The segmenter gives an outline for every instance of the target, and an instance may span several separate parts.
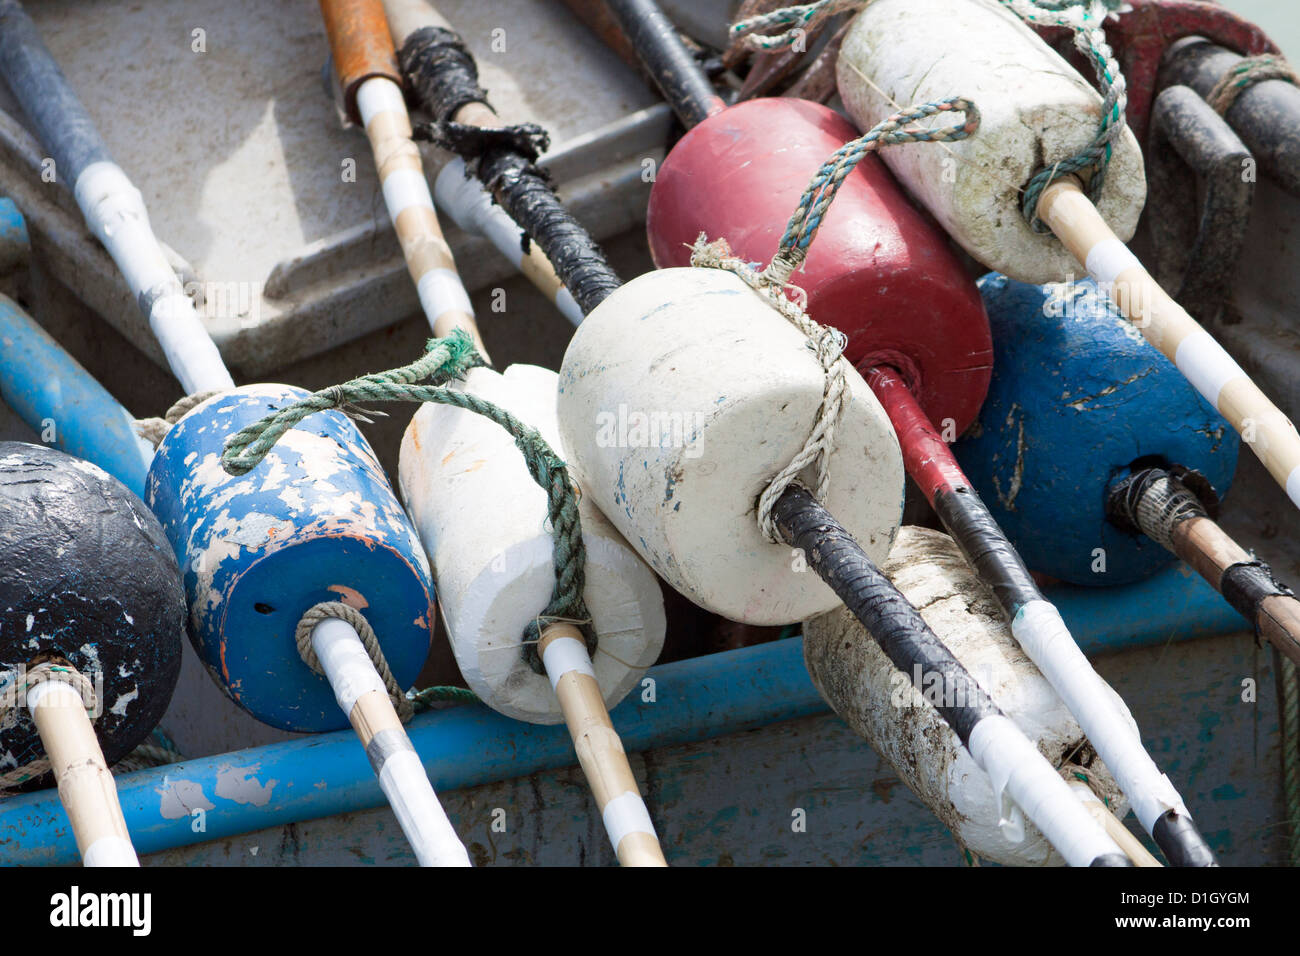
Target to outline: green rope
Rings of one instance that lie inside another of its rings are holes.
[[[812,32],[829,18],[843,12],[854,11],[867,4],[868,0],[819,0],[811,3],[779,9],[739,21],[727,28],[733,45],[743,38],[746,45],[753,49],[767,51],[793,45],[799,38]],[[758,33],[772,27],[789,27],[783,33],[769,36]]]
[[[408,692],[407,696],[416,712],[420,712],[430,709],[435,702],[448,702],[458,704],[480,703],[480,699],[474,692],[466,688],[444,685],[427,687],[422,690]]]
[[[528,466],[529,474],[547,494],[556,579],[550,602],[527,626],[524,633],[525,659],[540,673],[541,662],[535,648],[544,625],[561,620],[574,623],[582,629],[590,652],[595,651],[595,636],[583,595],[585,584],[585,548],[582,538],[577,495],[564,463],[537,432],[500,407],[460,390],[442,385],[485,363],[466,332],[455,330],[447,338],[430,340],[425,356],[408,366],[362,377],[317,392],[268,415],[228,437],[221,462],[231,475],[244,475],[258,464],[282,435],[311,414],[336,408],[354,414],[353,403],[367,401],[431,402],[456,407],[481,415],[505,429],[514,439]],[[431,384],[415,384],[427,378]]]
[[[979,129],[980,115],[975,104],[961,97],[954,97],[943,101],[913,106],[892,115],[861,136],[839,148],[817,172],[804,192],[782,235],[777,253],[767,271],[783,284],[791,271],[801,263],[842,183],[861,160],[871,153],[888,146],[909,143],[955,141],[967,138]],[[962,124],[937,128],[907,127],[908,123],[944,112],[962,112],[967,117]]]
[[[1095,70],[1103,99],[1100,124],[1092,140],[1074,155],[1046,166],[1034,174],[1025,188],[1022,200],[1022,213],[1035,232],[1046,234],[1051,230],[1037,218],[1037,207],[1043,191],[1057,179],[1074,173],[1087,176],[1087,193],[1095,204],[1099,199],[1113,152],[1113,145],[1126,128],[1127,84],[1103,30],[1102,23],[1118,6],[1118,0],[998,0],[1025,22],[1036,25],[1064,27],[1072,32],[1075,46],[1089,61]]]

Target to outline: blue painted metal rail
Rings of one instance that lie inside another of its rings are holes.
[[[129,830],[141,855],[297,822],[377,807],[385,802],[365,757],[348,730],[123,775],[116,779]],[[637,690],[613,711],[613,721],[629,753],[690,743],[827,711],[803,667],[801,639],[795,638],[651,668],[656,701],[646,703]],[[1217,594],[1189,571],[1175,568],[1141,584],[1111,589],[1062,588],[1051,592],[1073,632],[1088,654],[1241,631],[1246,625]],[[571,765],[575,757],[564,727],[542,727],[512,720],[476,704],[421,714],[407,729],[437,789],[455,790]],[[29,865],[74,864],[79,858],[64,812],[53,790],[17,796],[0,805],[0,863]],[[191,808],[202,807],[203,832],[197,832]]]
[[[10,299],[0,294],[0,398],[48,444],[96,464],[121,481],[136,495],[143,497],[145,477],[153,457],[153,447],[136,433],[132,416],[28,314]],[[9,200],[0,198],[0,255],[11,238],[21,221]],[[52,428],[53,435],[41,434]]]

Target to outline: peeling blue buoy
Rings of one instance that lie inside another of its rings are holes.
[[[309,394],[288,385],[255,385],[225,393],[200,404],[171,428],[159,447],[148,477],[145,494],[181,561],[193,642],[209,671],[235,702],[264,722],[281,729],[304,732],[331,731],[349,726],[328,680],[305,665],[295,645],[295,628],[306,611],[317,603],[336,600],[364,610],[399,686],[410,687],[427,657],[433,622],[432,583],[425,555],[374,454],[353,422],[337,410],[315,414],[285,434],[255,469],[239,478],[225,473],[220,459],[226,438],[270,412]]]
[[[994,337],[994,370],[988,396],[977,420],[954,449],[974,486],[1030,568],[1077,585],[1115,585],[1139,581],[1177,560],[1155,541],[1122,530],[1107,520],[1106,499],[1111,485],[1146,464],[1181,465],[1199,472],[1221,497],[1232,482],[1240,441],[1236,432],[1187,382],[1178,370],[1127,321],[1092,280],[1038,286],[991,274],[979,281]]]

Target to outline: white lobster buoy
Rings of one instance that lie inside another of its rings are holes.
[[[626,284],[598,306],[577,330],[562,362],[558,408],[563,445],[581,470],[583,489],[654,569],[692,602],[734,620],[761,626],[796,622],[834,608],[839,599],[787,546],[767,541],[756,524],[757,500],[767,484],[801,449],[816,419],[825,387],[825,374],[802,334],[733,273],[709,268],[674,268],[648,273]],[[850,368],[848,376],[852,399],[835,431],[827,505],[876,562],[888,554],[902,514],[904,472],[898,444],[885,413],[864,380]]]
[[[837,68],[838,90],[849,114],[864,131],[904,106],[962,95],[980,109],[981,124],[974,136],[939,147],[924,142],[881,150],[880,157],[958,242],[982,264],[1024,282],[1045,283],[1081,274],[1080,265],[1053,234],[1036,234],[1024,219],[1020,206],[1023,188],[1042,167],[1074,155],[1094,138],[1101,118],[1102,99],[1092,86],[1012,12],[991,0],[874,0],[857,18],[843,42]],[[1115,144],[1097,209],[1123,241],[1132,237],[1145,201],[1146,187],[1141,153],[1133,133],[1126,128]]]
[[[545,494],[531,478],[511,436],[498,425],[477,414],[444,405],[423,404],[405,432],[398,477],[407,506],[434,567],[438,600],[454,654],[469,687],[492,708],[512,718],[549,725],[564,721],[559,701],[547,675],[536,673],[525,660],[520,642],[530,619],[547,605],[555,582]],[[580,505],[587,557],[585,598],[600,642],[592,664],[607,707],[616,705],[657,658],[665,637],[665,618],[659,582],[594,505],[584,500]],[[555,416],[556,374],[541,368],[514,365],[503,374],[478,368],[468,374],[465,390],[502,407],[539,431],[562,458]]]
[[[977,764],[934,706],[951,689],[927,685],[917,692],[909,675],[902,674],[847,609],[841,608],[804,624],[805,660],[815,685],[839,716],[864,738],[968,849],[982,858],[1010,865],[1060,865],[1064,862],[1042,835],[1009,801],[1000,802],[990,778]],[[1127,813],[1127,802],[1059,696],[1017,645],[993,598],[971,570],[954,542],[941,532],[905,526],[883,569],[978,683],[1056,767],[1068,761],[1084,765],[1118,818]]]

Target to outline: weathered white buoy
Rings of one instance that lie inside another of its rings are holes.
[[[755,508],[765,485],[799,453],[816,419],[825,387],[825,373],[802,334],[735,275],[716,269],[674,268],[643,275],[624,285],[591,313],[570,342],[560,375],[558,409],[563,446],[582,469],[584,490],[654,569],[693,602],[733,620],[754,624],[792,623],[829,610],[839,602],[832,591],[794,557],[790,547],[769,542],[756,525]],[[901,517],[904,476],[898,443],[883,409],[859,374],[847,370],[852,399],[836,429],[826,504],[876,562],[887,555]]]
[[[1094,139],[1101,116],[1102,99],[1092,86],[1011,11],[990,0],[875,0],[861,12],[843,41],[837,69],[838,90],[849,114],[861,129],[868,129],[905,105],[961,95],[979,105],[982,122],[978,134],[938,149],[926,143],[899,146],[881,152],[881,158],[974,258],[998,271],[1035,284],[1060,280],[1081,268],[1055,235],[1034,233],[1021,214],[1022,191],[1033,175],[1045,166],[1072,156]],[[1124,241],[1132,237],[1145,201],[1146,189],[1141,152],[1133,134],[1126,128],[1115,144],[1097,209]]]
[[[805,660],[815,685],[840,717],[865,738],[931,810],[952,830],[958,841],[976,855],[1007,865],[1061,865],[1062,859],[1040,832],[1006,801],[999,801],[989,774],[981,769],[933,704],[955,690],[927,679],[918,691],[847,609],[842,608],[804,623]],[[1127,811],[1126,800],[1058,695],[1016,643],[992,596],[974,575],[954,542],[943,533],[905,526],[882,569],[998,706],[1018,725],[1054,767],[1068,760],[1088,765],[1089,775],[1118,817]]]
[[[438,572],[439,601],[453,651],[466,682],[489,706],[511,717],[541,724],[562,723],[564,716],[548,677],[531,669],[522,652],[520,640],[533,615],[546,606],[554,586],[553,539],[548,526],[546,493],[529,478],[511,435],[485,417],[450,406],[426,403],[416,413],[402,440],[399,479],[408,508]],[[592,663],[607,708],[616,705],[657,658],[666,635],[663,602],[657,579],[611,525],[585,497],[580,503],[583,537],[587,549],[585,598],[600,642]],[[504,375],[483,367],[468,373],[464,390],[506,409],[535,428],[562,455],[555,418],[556,374],[536,366],[511,366]]]

